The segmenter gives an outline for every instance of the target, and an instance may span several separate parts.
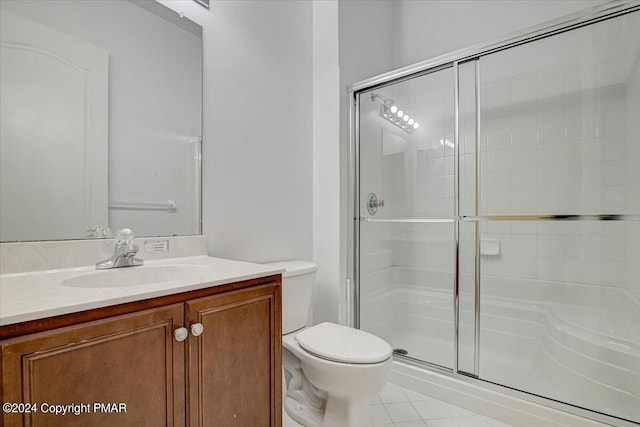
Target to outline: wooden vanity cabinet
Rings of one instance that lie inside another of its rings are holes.
[[[2,342],[2,402],[36,403],[34,410],[26,414],[4,413],[5,426],[51,426],[62,425],[77,426],[88,425],[97,426],[134,425],[141,420],[148,420],[148,425],[185,425],[179,419],[184,417],[184,393],[179,390],[184,381],[184,344],[175,342],[172,331],[183,322],[184,314],[182,303],[167,306],[34,334]],[[44,412],[43,404],[57,405],[73,404],[88,403],[92,412],[78,415],[57,415]],[[126,403],[126,413],[93,413],[93,403]]]
[[[275,427],[281,425],[281,299],[280,276],[242,282],[48,319],[56,328],[45,330],[46,320],[0,327],[1,340],[0,397],[1,402],[35,403],[36,410],[24,414],[2,413],[0,426],[218,426]],[[43,412],[43,404],[54,405],[89,404],[70,408],[85,413],[57,415]],[[201,335],[195,337],[191,331],[185,341],[178,341],[173,334],[178,329],[200,323],[204,327]],[[32,333],[20,334],[20,327]],[[96,403],[109,406],[94,407]],[[87,316],[96,318],[86,322]]]
[[[187,324],[202,323],[205,332],[196,340],[191,340],[188,345],[187,377],[188,381],[188,425],[207,426],[237,426],[258,427],[281,426],[281,328],[279,322],[275,322],[275,307],[281,305],[276,300],[275,290],[257,288],[245,290],[239,293],[231,293],[191,300],[185,303]]]

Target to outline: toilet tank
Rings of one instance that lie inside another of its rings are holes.
[[[283,335],[302,328],[306,326],[311,300],[313,286],[315,282],[315,277],[317,269],[317,265],[313,263],[304,261],[292,260],[271,263],[267,264],[286,269],[282,274],[282,333]]]

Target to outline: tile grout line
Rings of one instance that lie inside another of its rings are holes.
[[[378,398],[379,398],[384,409],[389,419],[393,425],[395,427],[395,423],[392,418],[388,410],[387,409],[386,405],[382,400],[378,392]]]
[[[494,425],[488,420],[494,420],[451,403],[443,401],[415,391],[393,384],[386,389],[398,389],[406,400],[395,402],[384,402],[378,392],[377,397],[380,403],[370,403],[370,406],[382,404],[391,423],[377,425],[399,427],[405,423],[422,423],[425,427],[429,427],[429,422],[447,420],[451,427],[462,427],[457,418],[477,417],[489,419],[486,421],[490,426]],[[394,422],[386,405],[400,404],[409,403],[411,408],[419,418],[415,420]],[[416,403],[432,401],[432,404],[441,409],[446,416],[425,419],[421,414],[416,407]],[[460,409],[466,412],[453,416],[451,411],[446,408],[449,406]],[[405,391],[409,391],[425,398],[413,400]]]

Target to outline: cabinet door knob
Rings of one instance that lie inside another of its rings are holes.
[[[200,323],[195,323],[191,325],[190,329],[193,336],[199,336],[203,333],[204,329],[204,326]]]
[[[180,342],[185,340],[188,336],[189,332],[188,331],[185,327],[181,327],[174,330],[174,336],[176,340]]]

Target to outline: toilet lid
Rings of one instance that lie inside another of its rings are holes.
[[[324,359],[340,362],[358,364],[365,364],[382,362],[392,356],[392,350],[389,344],[380,338],[367,332],[332,323],[321,323],[297,334],[295,338],[301,347],[305,350]]]

